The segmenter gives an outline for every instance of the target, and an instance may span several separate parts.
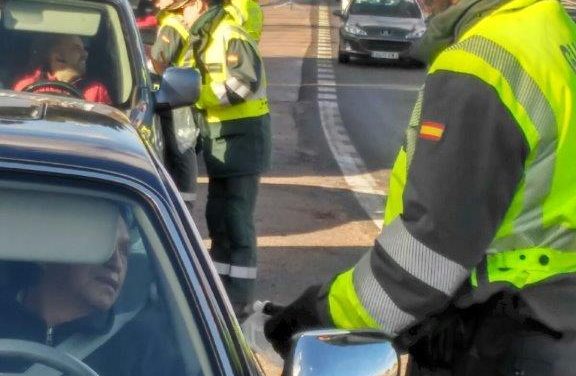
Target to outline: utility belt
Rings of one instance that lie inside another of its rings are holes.
[[[474,270],[471,276],[471,282],[472,286],[477,287],[484,283],[507,282],[519,289],[532,285],[561,274],[576,273],[576,252],[572,251],[564,251],[547,248],[532,248],[530,249],[513,250],[492,254],[488,254],[485,260],[478,268]]]
[[[498,371],[509,357],[513,341],[528,333],[553,338],[561,338],[562,334],[552,330],[531,318],[530,311],[521,298],[514,294],[505,292],[497,294],[486,302],[463,309],[452,306],[440,314],[430,318],[421,324],[408,330],[396,339],[396,345],[410,353],[412,362],[418,367],[444,375],[508,375]],[[420,373],[416,372],[409,375],[417,375]]]

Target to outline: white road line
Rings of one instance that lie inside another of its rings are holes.
[[[337,96],[336,94],[320,93],[318,95],[318,99],[325,100],[337,100]]]
[[[336,84],[331,59],[332,47],[328,48],[324,45],[331,33],[320,30],[318,34],[318,46],[317,57],[328,57],[331,61],[317,61],[318,71],[317,77],[318,89],[318,103],[320,118],[320,123],[331,151],[343,174],[344,178],[361,206],[377,226],[381,228],[383,224],[382,214],[383,200],[386,193],[381,188],[369,172],[351,140],[342,121],[336,93]],[[325,26],[324,18],[328,11],[328,6],[320,5],[319,24]]]

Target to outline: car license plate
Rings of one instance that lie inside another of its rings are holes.
[[[377,52],[372,52],[372,55],[370,55],[374,58],[387,59],[392,59],[396,60],[399,59],[399,53],[395,52],[391,52],[375,51]]]

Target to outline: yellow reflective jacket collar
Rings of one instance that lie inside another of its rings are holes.
[[[247,21],[248,17],[248,12],[244,3],[236,0],[224,6],[224,10],[234,21],[237,25],[241,26]]]
[[[524,8],[542,0],[462,0],[457,4],[452,6],[445,11],[431,18],[429,21],[426,33],[410,52],[410,55],[414,58],[425,63],[431,63],[440,52],[452,44],[460,38],[466,30],[487,16],[494,13],[515,9]]]

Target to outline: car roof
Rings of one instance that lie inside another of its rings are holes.
[[[163,190],[157,164],[124,113],[112,107],[100,104],[50,95],[34,94],[0,90],[0,169],[18,163],[21,169],[44,170],[48,171],[56,167],[72,170],[77,170],[79,175],[89,171],[127,177],[145,184],[158,191]]]

